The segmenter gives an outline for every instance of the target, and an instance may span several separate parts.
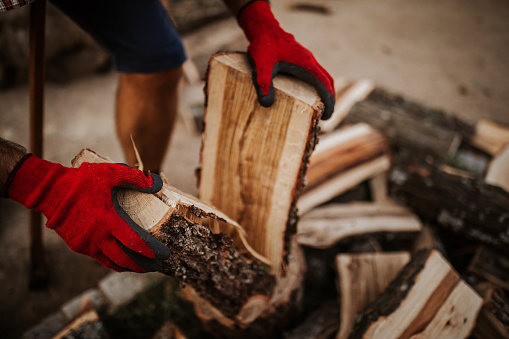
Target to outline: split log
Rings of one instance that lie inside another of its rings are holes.
[[[296,217],[295,204],[301,192],[309,157],[316,143],[317,126],[323,107],[314,89],[308,85],[287,77],[274,78],[275,102],[270,108],[260,107],[252,84],[251,69],[244,54],[236,53],[223,53],[212,57],[209,67],[207,87],[207,98],[203,144],[201,155],[200,198],[219,208],[244,227],[254,249],[269,258],[274,272],[281,273],[287,239],[288,226],[295,227]]]
[[[88,338],[108,339],[109,337],[104,326],[100,320],[98,315],[95,310],[89,310],[80,315],[75,319],[68,325],[51,338],[56,339]]]
[[[419,233],[422,227],[420,220],[407,209],[404,207],[393,204],[357,202],[358,203],[340,204],[329,204],[313,210],[302,217],[299,223],[298,240],[300,244],[315,248],[327,248],[342,240],[353,237],[363,237],[376,234],[388,235],[392,237],[395,235],[406,235]]]
[[[509,126],[505,126],[497,123],[493,121],[486,119],[482,119],[477,122],[475,128],[475,132],[470,141],[472,145],[480,149],[493,156],[494,156],[501,152],[509,143]]]
[[[468,270],[478,276],[494,284],[507,290],[509,290],[509,271],[507,255],[484,246],[480,246],[470,264]]]
[[[298,203],[298,209],[303,214],[315,207],[343,193],[364,181],[387,171],[390,167],[390,157],[389,144],[384,136],[366,124],[361,123],[346,127],[333,133],[323,136],[310,159],[310,164],[307,174],[307,184]]]
[[[492,161],[489,166],[485,179],[486,183],[491,185],[500,187],[509,193],[509,146],[507,146],[499,152]]]
[[[278,76],[274,79],[275,103],[269,108],[260,106],[252,82],[252,70],[244,53],[219,53],[210,59],[206,89],[206,100],[199,189],[200,199],[218,208],[242,226],[252,248],[270,261],[270,276],[275,278],[276,282],[271,298],[251,300],[251,308],[245,306],[237,319],[232,319],[202,298],[197,298],[191,288],[186,292],[206,326],[217,334],[226,336],[261,337],[285,323],[286,315],[300,299],[305,262],[297,243],[292,240],[296,231],[297,210],[296,203],[301,193],[310,156],[316,143],[319,120],[323,111],[323,104],[312,86],[287,76]]]
[[[477,320],[477,324],[474,331],[475,337],[480,339],[484,338],[497,339],[504,339],[509,338],[509,297],[504,290],[492,284],[484,282],[475,286],[476,291],[484,298],[484,304]]]
[[[341,339],[347,338],[354,324],[356,315],[377,298],[389,285],[392,280],[398,275],[401,270],[410,260],[410,254],[407,252],[400,252],[396,253],[369,253],[353,255],[349,254],[341,254],[336,257],[336,267],[338,275],[338,282],[340,293],[341,317],[340,326],[340,330],[336,338]]]
[[[462,280],[445,259],[436,250],[430,251],[424,250],[416,254],[384,292],[364,311],[350,334],[349,338],[461,338],[467,338],[474,328],[475,321],[482,305],[482,298]]]
[[[394,164],[389,175],[389,185],[390,195],[399,202],[404,204],[413,210],[422,220],[444,228],[467,238],[496,247],[505,253],[509,253],[509,193],[497,187],[489,185],[480,180],[449,174],[430,164],[425,159],[398,154],[394,159]]]
[[[143,228],[147,230],[171,250],[171,257],[165,261],[160,272],[174,277],[191,286],[205,299],[228,316],[234,319],[238,317],[241,324],[246,308],[250,309],[259,304],[259,300],[267,300],[272,296],[275,283],[274,277],[268,273],[268,260],[254,251],[247,242],[242,227],[218,210],[207,205],[195,198],[164,184],[162,190],[156,195],[121,189],[117,194],[117,199],[130,218]],[[90,151],[84,150],[73,160],[72,167],[78,167],[84,162],[110,162],[106,159]]]

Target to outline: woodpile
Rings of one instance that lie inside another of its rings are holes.
[[[221,338],[243,337],[330,338],[509,338],[509,268],[507,257],[509,241],[509,193],[503,184],[509,170],[505,153],[508,147],[506,127],[484,121],[476,128],[442,112],[414,103],[375,87],[369,82],[339,82],[337,100],[341,118],[331,122],[319,122],[322,106],[313,88],[292,78],[279,76],[275,79],[276,103],[270,108],[259,107],[252,85],[250,69],[245,55],[240,53],[219,53],[211,58],[208,74],[201,166],[198,172],[200,198],[191,197],[165,184],[162,192],[155,196],[129,192],[120,193],[121,204],[131,217],[168,246],[173,254],[160,271],[185,283],[183,291],[208,333]],[[90,152],[83,152],[76,162],[105,160]],[[319,124],[326,126],[320,135]]]

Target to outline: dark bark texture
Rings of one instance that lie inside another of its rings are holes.
[[[191,286],[205,299],[229,317],[235,317],[248,298],[254,295],[271,295],[275,282],[274,276],[270,275],[268,267],[256,261],[251,262],[238,253],[234,247],[232,239],[223,233],[215,234],[205,227],[194,223],[179,214],[173,214],[170,218],[154,231],[153,235],[170,249],[172,254],[170,258],[166,260],[160,272],[178,279],[183,283]]]

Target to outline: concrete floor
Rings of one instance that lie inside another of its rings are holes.
[[[326,0],[309,2],[329,9],[329,14],[297,10],[292,6],[306,1],[279,0],[273,2],[273,9],[282,26],[313,52],[322,65],[335,77],[371,79],[380,86],[430,106],[443,109],[471,123],[481,118],[490,118],[509,125],[509,2],[504,0],[474,1],[451,0],[447,1],[357,0]],[[91,259],[74,253],[50,230],[44,230],[45,242],[52,266],[51,285],[47,290],[35,292],[27,289],[28,244],[27,215],[24,207],[4,198],[0,203],[0,287],[0,332],[3,338],[14,338],[55,310],[64,302],[88,288],[93,287],[108,271]],[[117,161],[123,161],[122,154],[114,133],[113,112],[117,75],[111,72],[105,75],[85,77],[66,86],[48,84],[46,90],[45,143],[45,159],[67,165],[82,148],[90,148]],[[200,138],[180,120],[163,169],[172,185],[196,195],[194,169],[198,166]],[[210,55],[221,49],[245,49],[246,43],[234,20],[225,20],[183,38],[188,52],[202,72]],[[0,93],[0,136],[25,145],[28,141],[28,96],[26,86]],[[201,92],[184,90],[186,100],[203,101]]]

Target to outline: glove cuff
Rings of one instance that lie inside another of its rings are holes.
[[[13,169],[9,174],[7,179],[3,186],[1,191],[0,192],[1,196],[5,198],[9,198],[9,196],[8,192],[11,185],[14,179],[14,178],[18,171],[27,159],[33,155],[32,153],[28,153],[23,156],[16,164]]]
[[[238,13],[238,22],[245,34],[247,39],[251,42],[264,34],[277,32],[282,30],[279,23],[276,19],[267,1],[261,0],[253,0],[245,5]]]
[[[240,21],[241,13],[248,7],[255,2],[260,1],[267,2],[265,3],[269,4],[269,1],[267,0],[252,0],[242,6],[237,13],[237,20]]]

